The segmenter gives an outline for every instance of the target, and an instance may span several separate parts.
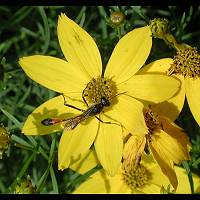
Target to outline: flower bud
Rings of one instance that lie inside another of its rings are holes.
[[[166,19],[156,18],[150,21],[150,27],[153,37],[163,39],[169,34],[169,21]]]
[[[119,26],[124,22],[125,18],[125,14],[123,12],[119,11],[115,11],[111,13],[110,16],[110,20],[112,24],[112,25],[116,27],[117,26]]]

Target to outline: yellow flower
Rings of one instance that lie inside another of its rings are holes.
[[[0,124],[0,159],[2,159],[4,151],[7,149],[11,140],[10,141],[10,137],[6,129],[3,125],[4,124]]]
[[[129,170],[134,162],[136,166],[137,166],[143,153],[145,149],[150,150],[153,155],[154,159],[156,160],[162,171],[168,178],[175,190],[177,188],[178,182],[174,168],[174,164],[181,164],[182,161],[191,159],[190,158],[188,149],[190,144],[189,139],[182,129],[175,124],[169,119],[163,116],[156,114],[153,110],[149,108],[145,108],[144,113],[145,121],[149,131],[149,133],[143,137],[139,136],[134,136],[134,134],[128,138],[128,140],[125,145],[123,154],[125,170]]]
[[[66,60],[61,59],[48,56],[37,55],[20,58],[19,63],[25,72],[30,78],[44,86],[57,92],[64,94],[67,103],[82,109],[87,109],[86,103],[83,101],[83,97],[89,106],[99,103],[104,96],[110,103],[110,106],[106,107],[100,116],[101,120],[105,122],[112,122],[112,124],[102,123],[94,117],[84,121],[69,133],[65,128],[60,140],[58,152],[58,167],[62,170],[68,167],[71,162],[76,159],[90,148],[93,143],[101,164],[110,175],[114,175],[119,167],[122,156],[123,143],[122,134],[122,126],[132,133],[135,129],[140,134],[145,134],[147,130],[142,112],[143,104],[136,99],[143,99],[155,102],[160,102],[170,98],[176,93],[180,85],[178,81],[173,78],[162,75],[134,75],[142,66],[145,62],[150,52],[152,44],[151,32],[148,26],[136,29],[128,33],[117,43],[107,64],[105,72],[102,73],[102,63],[99,51],[96,44],[90,35],[73,21],[62,13],[58,20],[58,37],[61,48]],[[60,95],[46,102],[34,110],[28,117],[23,127],[22,132],[27,135],[42,135],[63,129],[62,125],[46,126],[42,125],[41,121],[47,118],[58,118],[62,119],[71,117],[81,113],[80,111],[64,106],[63,96]],[[165,90],[161,91],[165,86]]]
[[[181,88],[177,95],[171,99],[165,102],[158,105],[158,110],[162,110],[162,114],[169,117],[174,121],[178,116],[183,107],[184,101],[186,96],[189,107],[194,118],[200,126],[200,108],[199,104],[200,98],[200,65],[199,67],[200,60],[200,56],[198,53],[196,48],[186,47],[178,51],[176,56],[172,59],[168,58],[163,59],[154,62],[140,70],[140,74],[147,73],[152,73],[167,74],[177,78],[181,81]],[[167,105],[167,110],[166,108]]]
[[[32,194],[36,193],[36,189],[37,188],[33,187],[31,180],[27,179],[22,179],[20,183],[18,183],[15,189],[14,194]]]
[[[111,177],[106,175],[105,171],[101,170],[92,175],[92,176],[78,186],[73,193],[75,194],[96,193],[96,194],[105,193],[113,194],[120,193],[130,194],[132,193],[141,194],[145,193],[146,194],[155,194],[163,193],[163,187],[166,191],[169,186],[171,186],[168,180],[162,173],[160,169],[156,163],[155,163],[150,155],[143,157],[140,165],[136,168],[133,167],[130,171],[125,171],[122,166],[118,171],[115,176]],[[86,173],[88,171],[98,164],[98,161],[95,154],[91,151],[84,156],[77,162],[73,164],[70,168],[82,174]],[[187,175],[184,169],[176,166],[174,167],[178,178],[179,184],[175,193],[187,194],[191,194],[190,186]],[[193,174],[194,188],[195,192],[200,192],[200,179],[197,175]],[[170,187],[170,193],[174,192],[172,187]]]

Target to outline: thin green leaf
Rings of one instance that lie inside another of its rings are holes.
[[[192,173],[190,169],[189,165],[187,161],[183,161],[182,164],[186,171],[188,175],[189,183],[190,183],[191,193],[194,194],[194,184],[192,176]]]
[[[48,166],[44,173],[36,185],[37,187],[36,191],[38,194],[41,190],[42,191],[43,188],[47,178],[49,174],[50,166],[49,164]]]
[[[54,192],[57,194],[59,193],[58,189],[58,185],[55,175],[53,167],[51,165],[50,170],[50,174],[52,182]]]
[[[86,7],[87,6],[83,6],[80,11],[77,17],[76,16],[75,22],[78,23],[82,20],[83,15],[85,15]]]
[[[12,122],[19,128],[23,127],[22,126],[22,124],[12,115],[8,112],[2,108],[0,108],[0,109]]]
[[[87,172],[84,174],[79,176],[74,180],[73,181],[70,186],[70,188],[74,189],[75,188],[88,178],[93,174],[100,170],[101,168],[102,170],[102,166],[99,165],[95,166],[95,167],[91,169]]]
[[[44,38],[45,43],[43,47],[42,48],[42,54],[45,54],[48,48],[50,41],[50,32],[49,28],[48,21],[44,8],[41,6],[38,7],[39,12],[41,15],[44,25],[45,34],[43,40]]]
[[[28,158],[27,158],[22,166],[22,167],[15,179],[11,185],[10,184],[9,190],[13,190],[13,189],[18,182],[19,182],[25,173],[28,168],[30,164],[34,158],[36,154],[36,152],[33,152],[30,157],[29,155]]]
[[[31,148],[33,148],[33,146],[21,138],[13,134],[12,133],[11,138],[12,140],[24,146]]]
[[[35,148],[36,146],[37,148],[38,144],[35,140],[36,139],[31,136],[26,136],[28,140],[32,143]]]
[[[49,161],[50,163],[52,159],[53,159],[55,147],[56,147],[56,137],[55,135],[52,141],[49,155]]]

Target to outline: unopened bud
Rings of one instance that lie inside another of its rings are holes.
[[[165,38],[169,33],[169,21],[166,19],[156,18],[150,21],[150,27],[153,37],[162,39],[166,39]]]
[[[123,12],[119,11],[115,11],[111,13],[110,16],[110,20],[113,26],[118,26],[122,24],[124,22],[125,18],[125,14]]]

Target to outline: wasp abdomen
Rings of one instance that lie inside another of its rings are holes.
[[[46,126],[49,126],[55,124],[54,120],[50,118],[47,118],[43,120],[42,119],[41,123]]]

